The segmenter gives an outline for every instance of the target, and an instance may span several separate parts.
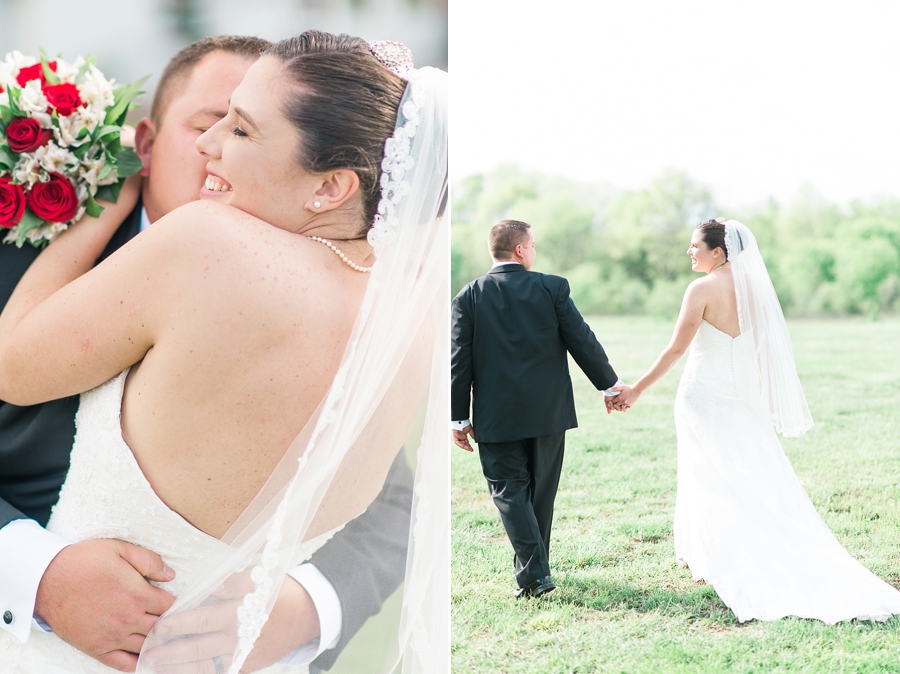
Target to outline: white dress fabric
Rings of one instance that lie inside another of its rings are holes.
[[[775,620],[788,616],[817,619],[829,624],[852,619],[884,620],[900,611],[900,592],[867,570],[842,547],[816,511],[786,457],[773,428],[769,412],[761,396],[758,369],[750,339],[743,334],[734,339],[704,320],[695,336],[676,397],[675,414],[678,447],[677,490],[674,530],[676,558],[688,563],[695,580],[707,581],[741,622],[752,620]]]
[[[120,415],[127,370],[97,388],[82,394],[76,421],[77,430],[71,458],[71,468],[47,527],[51,531],[73,541],[104,538],[120,539],[157,552],[170,567],[176,570],[176,579],[164,584],[152,583],[177,596],[205,570],[209,559],[223,544],[217,539],[197,529],[162,502],[144,476],[134,456],[122,437]],[[4,649],[0,648],[0,670],[5,674],[105,674],[116,671],[83,654],[51,633],[33,630],[28,641],[18,654],[14,644],[8,644],[9,658],[1,657]],[[295,562],[305,561],[342,527],[302,544]],[[258,671],[268,674],[305,674],[307,667],[275,665]],[[18,643],[14,637],[4,632],[4,637]]]

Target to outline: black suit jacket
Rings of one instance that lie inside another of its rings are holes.
[[[346,644],[370,616],[379,611],[383,602],[399,585],[405,573],[412,494],[412,475],[401,452],[389,473],[383,490],[367,511],[334,536],[311,560],[333,585],[341,603],[343,619],[339,644],[315,660],[312,669],[329,669]],[[13,520],[31,518],[46,526],[68,470],[75,429],[74,423],[79,397],[73,396],[33,406],[21,407],[0,401],[0,528]],[[19,280],[41,251],[26,244],[21,250],[10,244],[0,244],[0,308],[5,305]],[[140,201],[114,235],[100,259],[104,259],[139,233],[142,208]],[[364,531],[366,541],[363,545],[352,537]]]
[[[568,368],[567,351],[598,390],[614,386],[617,377],[602,347],[571,300],[568,282],[562,277],[526,271],[520,264],[497,266],[486,275],[468,284],[455,298],[452,305],[451,349],[451,415],[454,420],[469,419],[470,393],[472,405],[471,421],[477,442],[503,442],[558,433],[577,426],[572,386]]]

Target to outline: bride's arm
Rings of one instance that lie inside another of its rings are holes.
[[[184,226],[185,215],[171,214],[92,269],[92,262],[102,251],[121,214],[116,207],[127,209],[127,202],[108,207],[99,218],[80,223],[64,233],[41,253],[20,281],[0,317],[0,399],[19,405],[30,405],[79,393],[97,386],[142,358],[153,344],[161,307],[172,286],[185,281],[179,278],[179,254],[173,243],[172,227]],[[190,248],[193,237],[181,235],[179,243]]]
[[[686,351],[700,326],[707,301],[705,279],[697,279],[689,285],[685,293],[673,335],[668,345],[658,357],[649,370],[631,387],[623,387],[620,395],[612,401],[615,406],[629,407],[634,405],[642,394],[672,369]]]

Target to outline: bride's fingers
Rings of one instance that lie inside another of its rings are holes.
[[[229,601],[169,616],[160,621],[156,628],[156,634],[161,637],[170,637],[191,634],[232,631],[236,623],[236,609],[239,602]]]
[[[144,663],[154,668],[154,672],[162,672],[162,666],[192,663],[196,665],[205,661],[211,661],[212,657],[221,656],[224,662],[223,654],[232,653],[236,646],[236,639],[221,632],[215,632],[171,641],[163,645],[148,649],[142,656]],[[185,671],[198,672],[199,668]]]
[[[211,657],[202,661],[160,666],[154,669],[154,674],[217,674],[222,671],[227,671],[230,667],[232,660],[230,655],[226,656],[224,655],[220,657],[221,663],[221,668],[217,668],[215,661]]]

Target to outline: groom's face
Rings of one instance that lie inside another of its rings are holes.
[[[204,57],[185,78],[173,80],[168,88],[167,101],[157,121],[142,120],[137,127],[136,149],[144,162],[145,178],[142,197],[149,219],[153,222],[178,207],[198,199],[206,177],[206,159],[196,150],[195,143],[200,135],[227,114],[229,98],[255,60],[221,51],[214,51]]]

